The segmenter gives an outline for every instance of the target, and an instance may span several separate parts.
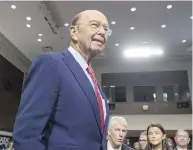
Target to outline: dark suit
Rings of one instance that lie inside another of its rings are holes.
[[[33,62],[24,85],[24,90],[22,94],[21,101],[15,122],[13,134],[15,145],[15,150],[102,150],[102,140],[106,137],[106,133],[109,117],[107,104],[106,102],[107,114],[105,124],[105,134],[101,133],[99,112],[97,100],[92,86],[89,80],[80,66],[69,51],[67,51],[49,54],[43,54],[36,58]],[[100,89],[101,96],[105,99],[104,95]]]

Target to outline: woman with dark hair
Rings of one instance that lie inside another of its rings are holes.
[[[169,150],[167,146],[166,139],[166,133],[164,129],[161,124],[153,123],[155,124],[150,124],[147,129],[147,136],[148,142],[146,150]]]

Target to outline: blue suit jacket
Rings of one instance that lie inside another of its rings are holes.
[[[49,54],[43,54],[37,57],[33,62],[24,85],[24,89],[21,97],[21,101],[14,125],[13,137],[15,144],[15,150],[102,150],[102,140],[106,138],[107,128],[109,118],[108,107],[106,102],[107,114],[105,125],[105,133],[101,134],[99,112],[97,100],[92,86],[89,80],[80,66],[68,50],[66,51]],[[105,99],[104,95],[100,89],[103,98]]]

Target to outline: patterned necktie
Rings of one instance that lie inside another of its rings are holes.
[[[98,87],[97,80],[95,76],[94,71],[92,68],[92,67],[89,66],[87,69],[88,74],[89,73],[94,85],[94,89],[96,97],[97,98],[98,104],[100,115],[101,129],[102,133],[104,133],[104,113],[102,104],[102,100]]]

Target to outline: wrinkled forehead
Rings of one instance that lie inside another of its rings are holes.
[[[189,137],[189,134],[185,131],[179,131],[178,130],[177,135],[184,135]]]
[[[104,25],[108,25],[108,21],[105,15],[97,11],[88,11],[86,12],[81,13],[83,14],[79,14],[81,15],[79,21],[84,22],[90,23],[88,22],[92,21],[97,21],[103,24]]]
[[[140,135],[140,140],[144,140],[145,139],[146,140],[147,139],[147,135]]]
[[[123,124],[116,122],[112,125],[113,130],[114,129],[118,129],[127,130],[127,126]]]

